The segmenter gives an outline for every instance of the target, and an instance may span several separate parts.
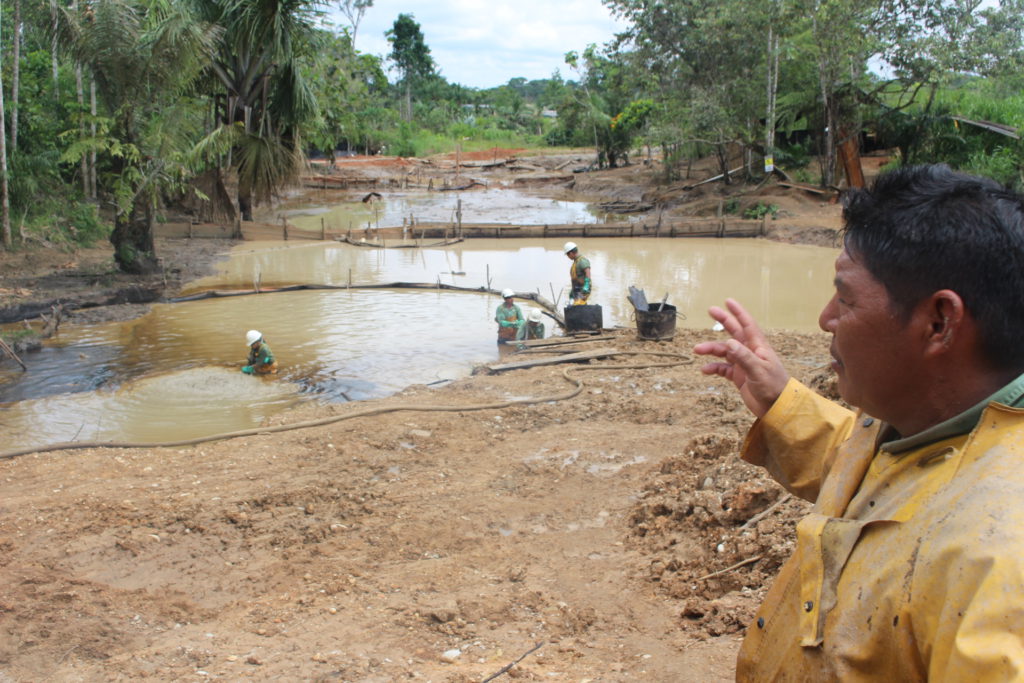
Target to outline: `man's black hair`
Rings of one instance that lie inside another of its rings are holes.
[[[879,176],[869,190],[852,190],[845,196],[844,221],[844,242],[853,257],[887,288],[896,312],[906,321],[915,305],[934,292],[945,288],[957,292],[978,325],[982,350],[995,368],[1024,370],[1024,197],[992,180],[956,172],[945,165],[923,165],[898,169]]]

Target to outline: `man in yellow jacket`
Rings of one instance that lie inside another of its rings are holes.
[[[836,262],[835,293],[820,315],[820,326],[832,335],[831,353],[841,395],[857,412],[827,400],[790,378],[753,318],[735,301],[709,311],[732,339],[698,344],[694,352],[719,357],[702,370],[731,380],[757,419],[743,445],[742,458],[765,467],[789,491],[815,503],[811,513],[797,525],[797,545],[748,628],[735,673],[740,681],[1024,681],[1024,198],[988,180],[957,173],[942,165],[899,169],[880,177],[870,190],[853,191],[846,200],[844,247]]]

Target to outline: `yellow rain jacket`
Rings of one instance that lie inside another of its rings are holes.
[[[765,468],[792,493],[815,503],[811,513],[798,524],[796,550],[784,565],[749,628],[738,658],[736,677],[738,681],[1024,681],[1024,410],[990,402],[971,431],[914,446],[907,438],[897,454],[891,429],[862,413],[854,414],[791,379],[779,399],[748,433],[741,457]],[[1016,380],[1013,399],[1019,401],[1021,380]]]

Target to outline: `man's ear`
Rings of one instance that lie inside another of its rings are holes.
[[[965,321],[966,311],[962,298],[952,290],[945,289],[936,291],[922,303],[923,309],[922,314],[927,325],[926,330],[926,347],[930,350],[942,353],[948,351],[958,339]]]

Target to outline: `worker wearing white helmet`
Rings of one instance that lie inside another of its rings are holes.
[[[589,260],[579,254],[578,246],[571,241],[564,244],[564,253],[572,262],[570,273],[571,290],[569,299],[571,305],[581,305],[586,304],[591,292],[591,266]]]
[[[516,336],[517,341],[536,339],[543,339],[545,335],[545,326],[542,320],[542,314],[540,310],[536,309],[532,309],[528,315],[525,324],[521,325]]]
[[[513,290],[506,288],[501,293],[503,301],[496,309],[495,320],[498,324],[498,344],[506,344],[515,340],[520,327],[525,322],[521,309],[512,301],[515,294]]]
[[[249,330],[246,335],[246,342],[250,349],[248,357],[248,364],[242,368],[242,372],[248,374],[273,374],[277,372],[278,364],[268,344],[258,330]]]

